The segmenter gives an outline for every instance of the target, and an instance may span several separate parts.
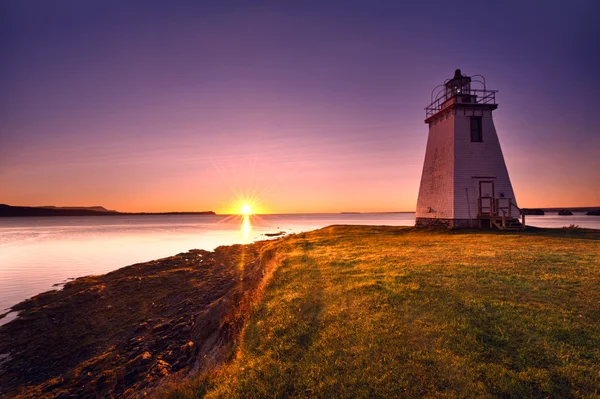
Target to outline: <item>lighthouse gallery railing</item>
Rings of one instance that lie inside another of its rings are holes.
[[[466,98],[470,98],[470,104],[496,104],[495,94],[497,93],[497,90],[473,89],[456,93],[449,97],[442,91],[440,96],[425,108],[426,112],[426,118],[430,117],[445,108],[445,103],[452,98],[460,96],[464,99]]]

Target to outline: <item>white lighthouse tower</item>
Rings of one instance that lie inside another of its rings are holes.
[[[471,227],[496,228],[504,230],[524,228],[524,216],[517,204],[491,114],[497,107],[495,99],[496,90],[487,90],[484,77],[478,74],[471,77],[463,75],[460,70],[455,70],[455,76],[433,90],[431,103],[426,109],[426,123],[430,126],[416,212],[416,225],[426,227]]]

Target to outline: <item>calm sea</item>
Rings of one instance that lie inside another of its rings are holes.
[[[68,279],[93,274],[102,274],[132,264],[170,256],[193,248],[211,250],[218,246],[249,242],[267,238],[264,234],[283,231],[289,234],[312,230],[334,224],[350,224],[408,226],[414,225],[414,213],[390,213],[364,214],[319,214],[263,215],[245,219],[239,216],[201,215],[169,216],[48,217],[38,218],[0,218],[0,315],[7,308],[29,297],[52,288]],[[571,225],[600,229],[600,217],[577,214],[571,216],[527,216],[527,224],[540,227],[559,227]],[[11,316],[0,320],[0,325],[10,320]]]

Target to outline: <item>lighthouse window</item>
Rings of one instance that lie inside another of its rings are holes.
[[[470,119],[471,131],[471,142],[482,142],[482,140],[481,117],[471,117]]]

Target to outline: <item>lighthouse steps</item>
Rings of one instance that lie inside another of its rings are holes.
[[[512,198],[496,198],[487,196],[478,198],[478,211],[479,227],[502,230],[525,230],[525,217],[524,213],[516,204]],[[516,215],[520,215],[520,221]]]
[[[495,216],[497,217],[490,217],[490,227],[495,228],[499,230],[523,230],[526,226],[520,222],[517,218],[509,217]]]
[[[478,219],[480,228],[485,228],[503,230],[525,230],[524,218],[522,221],[515,217],[510,216],[498,215],[487,215],[479,215]]]

